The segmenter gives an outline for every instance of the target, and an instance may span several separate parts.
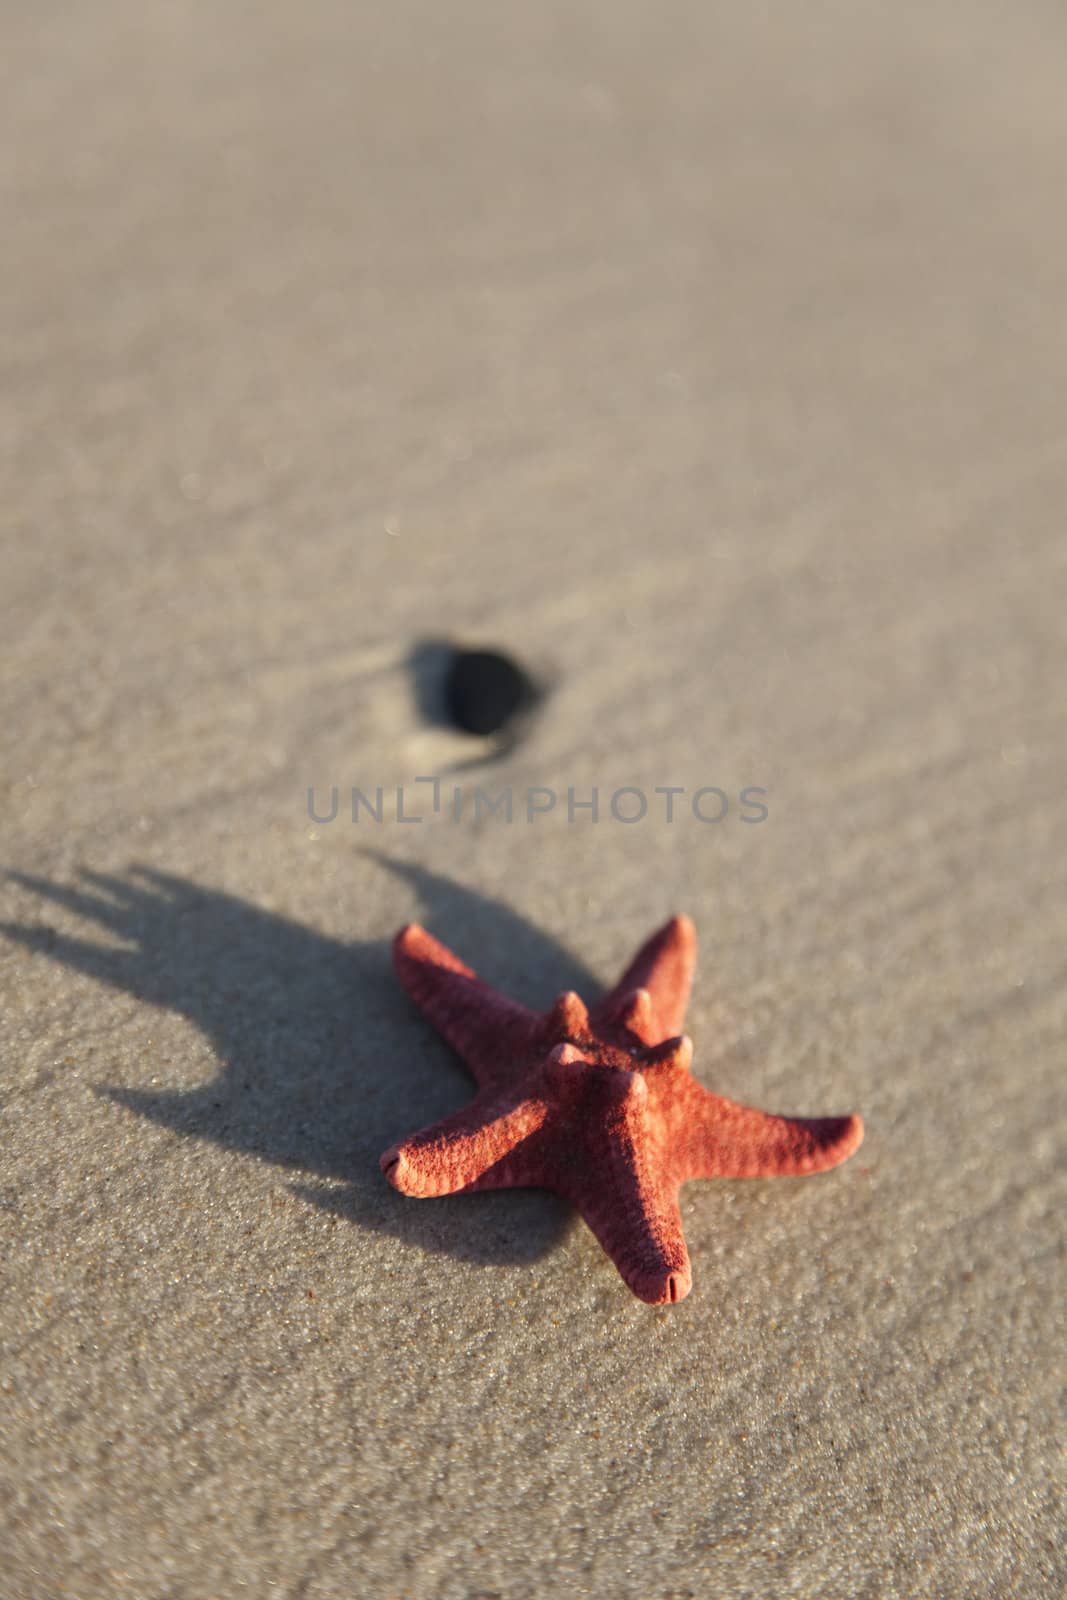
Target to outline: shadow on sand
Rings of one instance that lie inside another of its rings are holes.
[[[61,933],[44,923],[0,924],[8,938],[148,1003],[182,1013],[208,1037],[222,1067],[210,1082],[188,1091],[101,1085],[98,1092],[146,1119],[302,1173],[292,1191],[358,1225],[479,1263],[528,1262],[551,1250],[570,1225],[571,1214],[561,1202],[539,1190],[412,1201],[393,1192],[378,1172],[377,1156],[392,1140],[460,1106],[473,1087],[462,1066],[415,1010],[393,977],[387,941],[342,942],[232,896],[145,866],[119,876],[87,872],[76,889],[13,873],[11,882],[85,919],[108,943]],[[559,990],[574,987],[590,998],[598,985],[565,949],[504,906],[425,869],[365,851],[415,889],[420,903],[417,915],[485,976],[529,1004],[545,1007]]]

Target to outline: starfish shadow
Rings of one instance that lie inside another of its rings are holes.
[[[572,1213],[544,1191],[521,1190],[438,1199],[431,1206],[397,1195],[380,1175],[376,1158],[390,1142],[460,1106],[473,1090],[468,1075],[403,994],[392,972],[388,940],[343,942],[240,898],[149,867],[135,866],[122,876],[85,871],[77,889],[14,872],[9,881],[84,919],[108,943],[59,931],[45,923],[0,923],[6,937],[149,1004],[181,1013],[203,1032],[222,1066],[213,1080],[190,1090],[99,1084],[97,1093],[153,1122],[302,1173],[292,1192],[360,1226],[477,1263],[529,1262],[547,1253],[571,1227]],[[476,964],[484,977],[528,1003],[544,1006],[562,988],[596,988],[595,981],[565,949],[509,908],[422,867],[364,851],[416,891],[420,917]]]

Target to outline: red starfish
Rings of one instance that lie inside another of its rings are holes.
[[[532,1186],[554,1190],[578,1208],[634,1294],[652,1304],[681,1300],[691,1288],[691,1270],[677,1201],[681,1183],[703,1177],[735,1178],[809,1174],[834,1166],[856,1151],[864,1135],[860,1116],[791,1119],[742,1106],[705,1090],[691,1075],[692,1042],[680,1034],[695,964],[696,934],[690,919],[676,916],[643,946],[613,990],[590,1011],[575,992],[561,993],[549,1013],[538,1014],[494,991],[418,924],[407,925],[395,938],[394,961],[401,982],[423,1012],[464,1059],[479,1087],[470,1105],[385,1151],[379,1164],[392,1185],[406,1195],[424,1197],[486,1189]]]

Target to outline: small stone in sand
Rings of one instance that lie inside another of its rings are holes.
[[[533,682],[516,662],[502,653],[491,650],[463,650],[457,652],[449,668],[445,685],[445,693],[448,715],[455,725],[465,731],[486,736],[498,733],[521,712],[530,707],[538,695]]]

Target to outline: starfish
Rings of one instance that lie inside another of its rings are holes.
[[[509,1187],[546,1187],[577,1207],[633,1294],[652,1305],[682,1300],[691,1288],[691,1269],[677,1200],[681,1184],[695,1178],[753,1178],[816,1173],[844,1161],[860,1145],[864,1131],[859,1115],[796,1119],[749,1108],[709,1092],[691,1075],[692,1041],[681,1032],[695,964],[696,936],[692,921],[678,915],[646,941],[614,988],[590,1010],[575,992],[562,992],[548,1012],[539,1014],[499,994],[417,923],[398,932],[393,947],[395,969],[405,990],[469,1067],[478,1087],[470,1105],[386,1150],[379,1163],[389,1182],[402,1193],[418,1198]]]

